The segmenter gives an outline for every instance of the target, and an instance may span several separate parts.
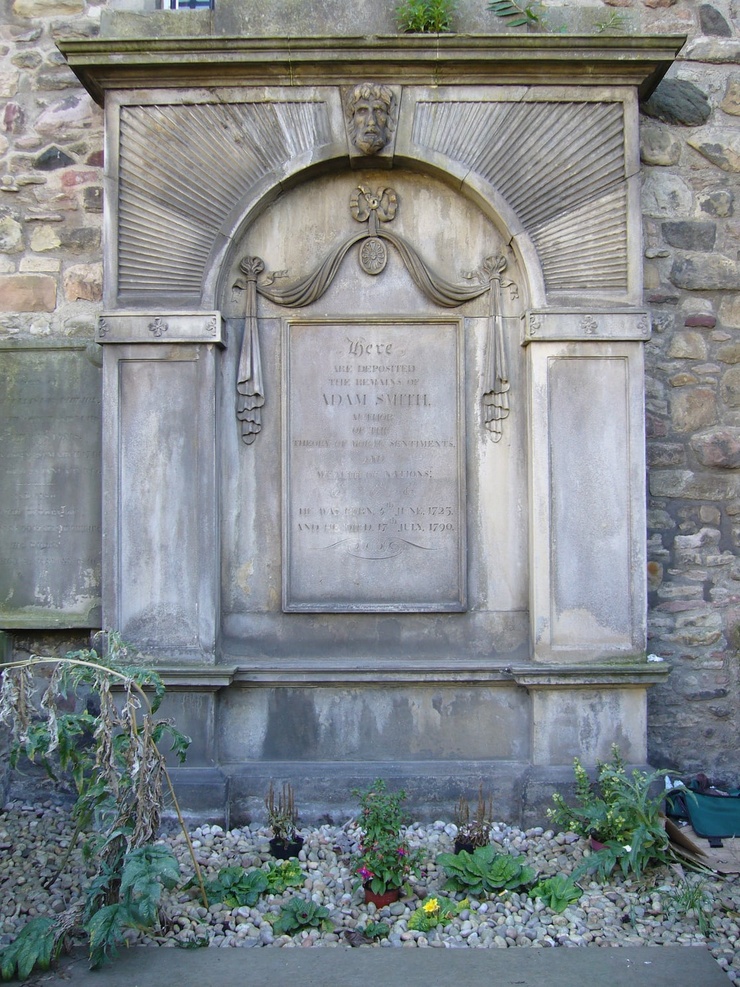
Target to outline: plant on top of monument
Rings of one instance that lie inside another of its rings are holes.
[[[545,30],[546,26],[541,11],[541,3],[535,2],[526,4],[516,2],[516,0],[490,0],[488,7],[497,17],[507,20],[510,27],[524,27]]]
[[[611,11],[607,17],[594,23],[594,33],[600,34],[625,33],[628,29],[627,19],[624,14],[616,11]]]
[[[183,830],[204,902],[202,880],[159,745],[167,734],[178,759],[184,760],[189,741],[169,721],[155,717],[165,689],[157,674],[131,662],[118,636],[110,634],[105,658],[92,648],[71,652],[62,658],[33,655],[29,658],[0,665],[0,722],[10,727],[12,740],[11,765],[15,767],[21,755],[41,763],[54,780],[60,771],[70,773],[78,795],[72,811],[75,828],[66,854],[45,887],[51,887],[63,871],[80,835],[86,834],[82,854],[98,869],[88,888],[84,905],[72,906],[49,923],[30,922],[12,944],[0,952],[1,977],[27,976],[35,965],[42,969],[58,954],[71,929],[82,921],[89,937],[91,966],[98,966],[116,950],[126,928],[142,928],[155,923],[162,887],[171,888],[179,878],[179,865],[169,850],[152,844],[157,835],[166,785]],[[73,698],[99,704],[99,712],[62,712],[58,700]],[[51,675],[39,702],[35,701],[37,689],[36,673],[50,669]],[[103,828],[91,833],[93,824]]]
[[[472,817],[468,800],[462,795],[455,808],[455,821],[458,827],[458,831],[454,847],[471,851],[480,846],[484,846],[490,842],[490,834],[492,823],[492,797],[485,799],[482,782],[479,787],[477,806]]]
[[[409,33],[448,33],[452,31],[452,18],[457,5],[455,0],[401,0],[396,9],[399,30]]]
[[[359,799],[361,808],[357,823],[360,829],[359,856],[355,870],[363,887],[378,895],[402,888],[412,873],[418,873],[419,853],[411,849],[402,831],[403,810],[402,805],[406,798],[406,791],[389,792],[383,779],[376,779],[368,790],[353,790],[352,794]]]
[[[570,805],[558,791],[553,796],[554,808],[548,809],[548,816],[554,824],[596,841],[603,845],[579,867],[573,876],[592,871],[605,880],[618,864],[625,875],[633,871],[638,877],[649,864],[671,862],[673,858],[662,812],[663,791],[660,785],[661,772],[644,772],[637,769],[628,774],[619,747],[613,744],[611,761],[597,763],[597,776],[595,782],[591,781],[585,769],[578,759],[574,759],[575,789],[575,804]]]

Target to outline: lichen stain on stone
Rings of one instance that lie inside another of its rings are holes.
[[[250,580],[254,573],[254,566],[253,562],[246,562],[237,568],[235,576],[235,580],[238,587],[247,599],[251,594]]]

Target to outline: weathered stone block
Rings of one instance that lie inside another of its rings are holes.
[[[732,469],[740,467],[740,428],[736,427],[725,426],[716,428],[692,437],[690,444],[700,463],[704,466]]]
[[[5,216],[0,221],[0,253],[17,253],[23,251],[23,232],[21,224],[16,220],[10,216]]]
[[[728,81],[724,98],[719,107],[725,112],[731,115],[740,115],[740,76],[734,74]]]
[[[649,481],[650,492],[654,497],[681,498],[703,500],[726,500],[740,496],[740,477],[734,476],[693,473],[688,470],[655,470],[650,474]]]
[[[735,173],[740,171],[740,134],[735,130],[715,128],[704,132],[700,135],[688,139],[687,143],[707,159],[724,171]]]
[[[734,366],[723,375],[721,382],[721,392],[722,400],[731,408],[736,408],[740,407],[740,366]]]
[[[644,163],[649,165],[666,166],[675,164],[679,161],[681,146],[674,136],[667,130],[654,125],[648,125],[642,127],[640,132],[641,146],[641,158]]]
[[[37,157],[34,161],[34,169],[45,171],[51,171],[74,164],[74,160],[58,147],[53,146],[48,148]]]
[[[696,314],[688,315],[683,323],[687,327],[692,327],[711,329],[716,325],[717,319],[713,314],[704,314],[698,313]]]
[[[716,358],[721,362],[728,364],[733,364],[740,363],[740,343],[733,343],[719,348],[716,354]]]
[[[103,209],[103,191],[102,187],[88,187],[83,190],[83,202],[85,211],[89,213],[102,213]]]
[[[18,90],[20,74],[16,69],[4,69],[0,71],[0,97],[5,98],[11,98],[15,96]]]
[[[682,433],[693,432],[700,428],[714,423],[717,419],[717,408],[716,395],[714,389],[707,387],[686,387],[671,393],[670,403],[672,424],[676,431]]]
[[[68,96],[50,106],[41,113],[35,124],[35,128],[38,133],[51,139],[68,140],[72,137],[89,130],[99,122],[98,112],[90,99],[86,96]]]
[[[74,265],[65,271],[63,281],[65,297],[69,301],[83,300],[88,301],[100,301],[102,297],[102,264]]]
[[[72,253],[90,253],[99,249],[101,238],[101,230],[97,227],[81,227],[74,229],[63,229],[61,233],[61,246],[66,250]]]
[[[669,275],[671,282],[678,287],[694,290],[740,289],[740,268],[737,262],[728,257],[717,254],[706,255],[686,255],[675,260]]]
[[[664,239],[670,245],[681,249],[693,251],[709,251],[713,249],[716,238],[716,224],[708,221],[679,221],[675,222],[663,222],[661,228]]]
[[[734,212],[734,196],[731,190],[727,189],[716,189],[709,192],[700,194],[699,199],[699,203],[701,211],[709,215],[716,216],[722,218],[732,216]]]
[[[719,316],[721,321],[724,326],[734,328],[740,328],[740,294],[725,295],[720,303]],[[727,362],[735,362],[734,360]]]
[[[75,14],[81,14],[85,12],[85,3],[81,0],[14,0],[13,11],[17,16],[27,18],[68,16]]]
[[[676,334],[671,341],[668,353],[669,358],[678,359],[703,360],[707,356],[706,342],[699,332],[685,331]]]
[[[60,247],[61,243],[56,229],[47,225],[36,227],[31,236],[31,249],[37,252],[42,252],[54,250]]]
[[[28,274],[26,275],[12,275],[0,276],[0,311],[7,312],[53,312],[56,306],[56,280],[48,276]]]
[[[677,443],[649,443],[647,449],[648,465],[652,467],[661,467],[680,466],[684,464],[686,456],[684,446]]]
[[[642,208],[644,213],[649,216],[662,217],[687,217],[691,214],[693,206],[693,194],[689,186],[677,175],[661,172],[650,172],[644,182],[642,188]]]
[[[707,121],[711,113],[711,107],[707,96],[696,86],[687,80],[671,79],[664,79],[659,85],[650,98],[641,104],[641,109],[646,115],[671,124],[681,124],[687,126],[699,126]],[[644,0],[650,6],[667,6],[663,0]]]
[[[732,37],[732,31],[729,25],[723,16],[717,8],[708,3],[700,4],[699,11],[699,19],[702,32],[707,35],[726,37]]]

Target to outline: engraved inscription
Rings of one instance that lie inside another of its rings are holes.
[[[286,552],[284,603],[285,610],[334,611],[423,611],[464,609],[464,442],[460,406],[461,385],[459,321],[423,323],[400,321],[377,324],[293,322],[287,329],[287,348],[284,536]]]

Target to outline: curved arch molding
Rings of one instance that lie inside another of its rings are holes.
[[[155,103],[121,106],[119,135],[118,234],[117,282],[119,299],[144,302],[174,295],[194,303],[200,300],[209,258],[219,239],[231,237],[230,219],[262,187],[277,190],[288,177],[322,160],[350,164],[338,86],[271,95],[263,90],[225,91],[220,100],[203,102],[162,99]],[[624,99],[601,102],[590,95],[568,97],[529,89],[526,100],[493,93],[480,98],[441,98],[426,87],[406,87],[399,115],[395,153],[399,158],[447,163],[451,176],[464,175],[493,190],[506,202],[517,227],[508,232],[527,236],[536,249],[547,293],[609,291],[614,298],[629,291],[627,149]],[[368,157],[361,163],[371,168],[376,160]]]

